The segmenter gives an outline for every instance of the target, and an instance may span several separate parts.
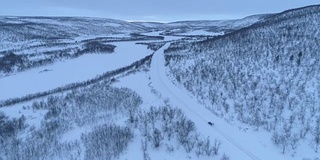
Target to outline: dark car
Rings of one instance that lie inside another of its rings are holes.
[[[209,122],[207,123],[211,126],[215,125],[213,124],[215,123]]]

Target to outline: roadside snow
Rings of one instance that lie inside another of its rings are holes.
[[[122,78],[121,77],[119,82],[114,84],[115,87],[124,87],[129,88],[134,91],[140,96],[143,98],[143,102],[141,106],[143,108],[148,108],[152,105],[160,105],[164,104],[162,100],[158,97],[153,94],[150,87],[150,81],[149,77],[146,72],[139,72],[135,74],[133,74]]]

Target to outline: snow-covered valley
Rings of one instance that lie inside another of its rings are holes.
[[[30,44],[29,36],[20,36],[17,41],[12,39],[16,33],[12,28],[6,26],[0,32],[3,36],[0,42],[5,42],[0,47],[0,160],[33,159],[115,159],[174,160],[178,159],[253,160],[319,160],[320,134],[320,110],[317,97],[319,89],[317,79],[320,75],[312,74],[317,67],[318,58],[308,54],[310,50],[316,52],[320,47],[316,45],[317,38],[309,39],[309,34],[299,35],[306,38],[293,44],[286,41],[278,45],[287,45],[284,53],[280,49],[275,53],[270,51],[267,61],[252,62],[253,57],[259,57],[250,48],[246,36],[259,33],[263,36],[278,31],[276,25],[286,23],[278,20],[299,11],[311,20],[305,25],[319,24],[317,6],[313,6],[311,14],[303,9],[281,14],[248,17],[240,20],[220,21],[179,22],[166,24],[132,23],[117,20],[91,19],[98,24],[91,30],[87,26],[91,22],[90,18],[67,19],[67,23],[62,24],[63,19],[45,18],[0,18],[0,22],[14,25],[28,21],[46,26],[55,25],[53,32],[67,32],[67,37],[52,41],[41,38]],[[277,96],[274,101],[286,105],[287,100],[283,100],[281,95],[287,86],[279,85],[282,76],[275,66],[264,72],[274,76],[268,80],[275,81],[272,89],[264,92],[260,80],[269,81],[258,74],[259,68],[252,72],[249,63],[254,67],[272,63],[285,65],[290,62],[295,63],[291,69],[302,69],[294,75],[288,75],[297,85],[295,92],[290,95],[293,100],[297,94],[313,95],[309,102],[302,99],[290,108],[285,107],[281,113],[272,113],[270,107],[268,111],[272,116],[279,115],[279,124],[273,128],[267,128],[263,118],[271,118],[261,112],[274,102],[258,97],[260,93],[269,93]],[[242,59],[232,55],[233,51],[242,53],[242,50],[232,46],[238,44],[236,39],[240,34],[250,49],[244,48],[250,60]],[[300,44],[307,44],[302,56],[298,53],[289,55],[291,49]],[[305,109],[308,113],[304,117],[297,112],[301,104],[309,106],[312,102],[314,107]],[[250,118],[242,118],[260,113],[259,126],[255,123],[249,123]],[[304,71],[308,73],[308,84],[301,84],[303,80]],[[320,34],[319,28],[306,27],[314,33]],[[245,107],[253,105],[257,112],[249,112]],[[285,40],[292,35],[288,33],[279,39]],[[241,117],[238,104],[242,105],[243,117]],[[51,38],[55,35],[45,30],[46,35]],[[270,44],[264,44],[264,50],[268,51]],[[229,86],[219,81],[226,78]],[[245,83],[234,86],[238,79]],[[231,86],[235,87],[234,93],[229,93]],[[313,66],[310,70],[304,68],[308,65]],[[246,69],[243,73],[237,66]],[[277,22],[271,23],[272,17]],[[100,36],[99,32],[108,33]],[[85,28],[81,33],[79,28]],[[39,34],[34,30],[33,35]],[[248,80],[248,84],[242,80]]]

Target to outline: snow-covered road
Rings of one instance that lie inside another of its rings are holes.
[[[169,103],[175,107],[181,108],[187,117],[193,121],[197,127],[198,130],[202,135],[210,137],[212,141],[216,138],[222,141],[222,145],[220,153],[221,155],[224,152],[229,155],[231,159],[236,160],[281,160],[285,159],[278,152],[275,147],[268,143],[262,143],[258,136],[254,135],[258,132],[244,132],[233,126],[232,126],[222,119],[217,117],[204,107],[199,104],[197,100],[189,96],[187,91],[179,88],[173,84],[171,80],[167,77],[166,71],[164,55],[164,51],[170,44],[166,44],[153,55],[150,72],[150,75],[152,83],[151,85],[161,94],[162,98],[169,98]],[[211,121],[215,123],[214,127],[212,127],[206,122]]]

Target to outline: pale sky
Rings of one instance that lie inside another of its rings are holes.
[[[242,18],[249,15],[267,13],[274,13],[281,12],[285,10],[315,4],[320,4],[320,0],[0,0],[0,15],[21,16],[69,16],[92,17],[98,17],[111,18],[125,20],[161,21],[165,22],[183,20],[200,20],[231,19]]]

